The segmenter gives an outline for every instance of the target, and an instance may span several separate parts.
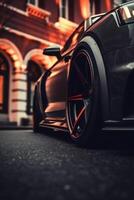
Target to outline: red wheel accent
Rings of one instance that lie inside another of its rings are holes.
[[[70,69],[68,83],[68,88],[67,109],[67,121],[70,133],[71,138],[76,142],[79,144],[86,143],[90,136],[93,132],[93,126],[95,122],[97,105],[98,100],[96,101],[98,94],[98,88],[96,88],[96,82],[98,85],[98,73],[96,73],[96,71],[94,61],[90,55],[89,50],[82,45],[81,46],[83,47],[77,49],[73,56]]]

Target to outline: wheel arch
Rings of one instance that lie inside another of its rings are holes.
[[[92,52],[94,56],[96,63],[96,67],[97,67],[100,80],[100,87],[101,101],[101,105],[102,117],[104,121],[108,119],[109,119],[110,114],[109,109],[110,108],[109,101],[109,97],[107,77],[105,67],[104,60],[100,49],[96,41],[93,37],[89,36],[85,36],[79,43],[79,44],[84,43],[86,43],[88,45]]]

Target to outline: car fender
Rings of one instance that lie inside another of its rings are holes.
[[[109,111],[109,100],[108,87],[107,78],[104,62],[100,49],[97,43],[94,38],[93,38],[90,36],[85,36],[80,42],[79,44],[83,42],[85,42],[90,48],[94,56],[96,63],[99,75],[100,81],[100,88],[101,100],[102,116],[104,121],[108,119],[110,114]]]

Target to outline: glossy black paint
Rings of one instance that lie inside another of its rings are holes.
[[[124,108],[124,101],[125,95],[127,92],[127,88],[126,90],[128,80],[131,73],[133,73],[134,69],[134,23],[120,26],[118,21],[117,18],[117,13],[111,13],[107,16],[106,16],[91,28],[91,31],[89,27],[89,29],[97,40],[98,42],[99,40],[100,47],[103,53],[103,56],[105,64],[105,68],[107,73],[107,77],[109,89],[110,97],[110,118],[112,119],[121,120],[122,117],[125,117]]]
[[[70,68],[70,63],[73,53],[80,41],[84,38],[89,36],[93,38],[100,50],[103,60],[105,68],[106,78],[106,83],[103,82],[103,74],[101,77],[101,70],[100,73],[100,83],[102,86],[102,90],[100,93],[101,97],[102,95],[101,102],[106,96],[106,100],[108,109],[108,115],[103,116],[103,120],[108,121],[118,121],[122,122],[123,118],[131,118],[132,122],[134,118],[134,103],[131,103],[131,105],[133,112],[129,112],[130,108],[127,104],[129,103],[128,97],[133,98],[134,94],[134,90],[131,86],[134,82],[133,78],[134,68],[134,23],[122,25],[120,23],[117,11],[119,9],[115,9],[102,17],[98,20],[92,25],[86,28],[84,23],[81,24],[71,36],[65,45],[61,53],[61,58],[50,68],[50,72],[49,76],[43,75],[39,82],[37,84],[39,89],[38,94],[40,100],[40,96],[42,100],[38,103],[44,105],[39,107],[43,107],[43,115],[42,119],[45,126],[55,127],[55,125],[60,128],[63,127],[68,129],[66,121],[66,107],[67,95],[68,79],[68,75]],[[107,95],[103,90],[103,86],[108,88]],[[102,108],[101,106],[102,114],[105,108],[102,102]],[[128,84],[131,77],[131,84]],[[90,42],[88,45],[90,46]]]

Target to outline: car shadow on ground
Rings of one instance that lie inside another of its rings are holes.
[[[119,153],[117,154],[124,157],[125,156],[129,157],[127,156],[133,157],[134,155],[134,133],[130,132],[132,133],[126,132],[128,133],[111,132],[103,133],[103,132],[98,135],[91,144],[89,144],[88,149],[101,150],[110,151],[108,152],[113,151],[111,152],[115,151]]]
[[[119,132],[109,132],[105,133],[101,132],[90,142],[88,146],[84,147],[78,146],[72,142],[69,136],[69,134],[61,131],[54,131],[50,129],[46,130],[48,131],[40,130],[40,134],[44,134],[57,140],[59,140],[63,142],[63,143],[67,143],[71,145],[75,145],[77,149],[78,148],[94,149],[106,150],[121,150],[122,152],[125,151],[124,153],[131,155],[134,155],[134,133],[130,132],[125,133]]]

